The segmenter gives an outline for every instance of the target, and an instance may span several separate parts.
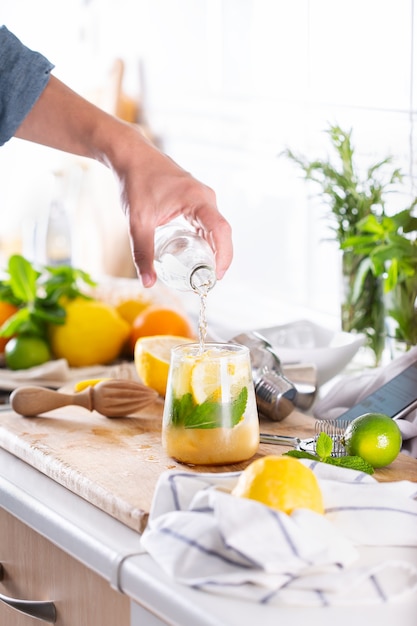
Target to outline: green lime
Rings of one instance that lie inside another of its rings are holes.
[[[39,336],[20,335],[9,340],[5,348],[5,361],[6,365],[9,369],[16,370],[25,369],[39,365],[51,359],[51,353],[47,342]]]
[[[368,413],[354,419],[347,428],[341,440],[346,449],[348,455],[353,455],[361,457],[375,468],[383,467],[388,465],[395,460],[401,450],[402,442],[402,437],[400,429],[396,421],[384,414]]]

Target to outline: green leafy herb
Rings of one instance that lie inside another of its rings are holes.
[[[181,426],[188,429],[208,429],[217,428],[226,425],[225,415],[229,420],[229,427],[233,427],[240,422],[246,408],[248,393],[247,387],[243,387],[237,397],[230,403],[221,403],[209,398],[200,404],[195,404],[191,393],[184,394],[181,398],[174,400],[172,412],[172,423],[176,426]]]
[[[315,186],[319,195],[330,208],[328,215],[331,230],[343,253],[342,263],[344,283],[344,297],[341,309],[343,330],[366,333],[368,343],[375,355],[375,364],[379,363],[385,346],[386,332],[386,314],[396,322],[396,337],[411,346],[417,342],[417,316],[415,305],[417,290],[417,218],[415,214],[417,199],[413,200],[410,205],[395,215],[387,217],[385,208],[388,196],[397,191],[404,178],[401,170],[392,164],[392,158],[388,157],[369,165],[364,171],[355,161],[355,150],[352,140],[352,131],[344,131],[337,125],[332,125],[326,130],[333,153],[329,158],[311,160],[288,149],[282,153],[300,168],[304,178]],[[388,299],[388,308],[384,311]],[[383,293],[384,288],[388,296]]]
[[[81,285],[87,284],[91,286],[96,285],[88,274],[78,269],[67,266],[54,267],[44,266],[37,268],[24,257],[16,254],[9,258],[6,278],[0,281],[0,300],[17,306],[19,310],[0,327],[0,336],[7,337],[25,334],[46,338],[48,324],[63,324],[66,316],[65,310],[61,303],[62,298],[72,299],[76,297],[87,297],[81,290]]]
[[[332,457],[333,443],[332,438],[323,432],[319,434],[316,443],[316,454],[313,454],[299,450],[292,450],[283,454],[301,459],[304,458],[351,469],[371,474],[375,473],[373,467],[366,461],[359,456],[352,456]]]
[[[360,456],[344,456],[342,457],[328,457],[324,462],[334,465],[338,466],[352,469],[370,474],[374,474],[374,470],[372,466]]]
[[[322,460],[316,455],[315,454],[300,450],[291,450],[282,454],[286,455],[301,459],[308,459],[316,461],[318,461]]]
[[[319,434],[316,443],[316,452],[319,457],[324,458],[330,457],[333,449],[333,440],[325,433],[323,432]]]
[[[195,406],[193,400],[191,393],[186,393],[180,398],[175,398],[173,402],[171,421],[176,426],[181,426],[188,422],[191,415]]]

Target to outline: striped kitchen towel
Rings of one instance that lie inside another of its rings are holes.
[[[316,473],[324,496],[325,516],[301,508],[290,515],[279,512],[252,500],[236,497],[230,494],[240,473],[209,474],[168,471],[161,475],[154,496],[148,524],[142,537],[142,545],[161,567],[178,582],[203,590],[265,604],[284,604],[313,606],[361,604],[374,604],[400,599],[417,590],[417,485],[409,481],[379,483],[368,474],[307,460],[301,460]],[[403,556],[405,548],[415,558],[381,558],[387,547]]]

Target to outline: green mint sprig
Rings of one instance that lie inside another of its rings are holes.
[[[248,392],[247,387],[243,387],[235,399],[230,403],[220,403],[209,398],[200,404],[195,404],[191,393],[186,393],[180,398],[174,400],[172,412],[172,421],[173,425],[183,427],[189,429],[211,429],[225,426],[223,415],[230,416],[229,428],[237,425],[241,420],[247,405]]]
[[[66,316],[65,310],[61,304],[61,298],[88,297],[81,291],[80,284],[94,286],[96,284],[86,272],[69,266],[61,266],[57,267],[45,266],[37,267],[21,255],[15,254],[9,258],[5,279],[0,280],[0,300],[18,307],[18,311],[3,324],[0,329],[0,336],[5,337],[24,334],[46,337],[48,324],[63,324]]]
[[[316,454],[309,453],[299,450],[292,450],[283,454],[301,459],[303,458],[321,462],[341,467],[352,469],[370,474],[374,473],[373,467],[366,461],[359,456],[349,456],[333,457],[331,456],[333,449],[333,442],[332,438],[322,431],[318,437],[316,443]]]

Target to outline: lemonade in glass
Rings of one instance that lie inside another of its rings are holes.
[[[180,462],[199,465],[219,465],[237,463],[251,458],[259,447],[259,423],[248,347],[236,344],[205,343],[204,349],[197,343],[187,343],[172,349],[165,401],[162,431],[162,440],[164,448],[168,455]]]

